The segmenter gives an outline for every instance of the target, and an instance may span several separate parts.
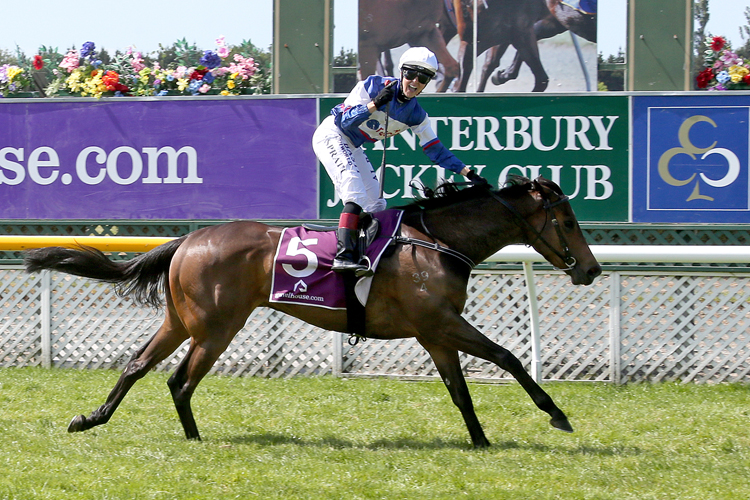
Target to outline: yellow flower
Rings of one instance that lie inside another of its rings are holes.
[[[79,69],[75,69],[74,71],[70,73],[66,80],[66,85],[70,90],[72,92],[78,92],[82,87],[80,80],[81,75],[81,71]]]
[[[234,80],[228,80],[227,82],[227,86],[229,89],[233,89],[235,88],[235,84]]]
[[[188,86],[189,82],[187,78],[179,78],[178,81],[177,86],[179,91],[184,91]]]
[[[230,94],[227,90],[223,90],[220,93],[220,95],[225,96],[231,95]]]
[[[735,74],[739,75],[740,79],[746,75],[750,72],[747,67],[738,65],[734,65],[729,68],[728,72],[731,76]]]
[[[15,77],[24,72],[23,71],[22,69],[16,66],[10,66],[7,70],[6,75],[7,73],[8,81],[12,82]]]

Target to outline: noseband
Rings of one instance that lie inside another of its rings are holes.
[[[573,270],[577,262],[570,252],[568,241],[565,237],[553,210],[557,206],[569,201],[569,197],[565,195],[553,202],[546,198],[543,191],[539,191],[544,201],[543,209],[548,213],[554,227],[558,236],[559,242],[563,249],[562,253],[556,249],[542,236],[541,232],[536,230],[521,214],[518,210],[505,200],[490,190],[490,195],[506,207],[512,213],[514,217],[522,222],[530,232],[536,235],[536,238],[527,244],[531,245],[539,240],[557,256],[562,260],[567,267],[558,269],[565,271]],[[545,218],[545,225],[542,229],[542,232],[546,226],[547,220]]]

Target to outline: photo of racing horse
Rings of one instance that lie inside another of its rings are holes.
[[[424,200],[399,208],[403,212],[400,229],[376,269],[365,306],[363,337],[385,340],[415,338],[430,355],[455,405],[460,410],[475,448],[490,446],[476,414],[458,356],[460,352],[492,362],[512,375],[527,392],[537,407],[549,415],[551,426],[571,433],[573,429],[565,414],[512,353],[489,339],[462,317],[467,297],[466,290],[473,267],[507,245],[521,243],[530,245],[556,267],[564,271],[575,285],[589,285],[603,272],[585,240],[568,199],[556,183],[540,177],[535,180],[515,176],[507,187],[497,190],[482,185],[461,189],[449,183]],[[128,261],[113,261],[97,249],[49,247],[27,251],[24,258],[27,273],[51,270],[115,284],[120,294],[143,304],[159,306],[164,299],[165,319],[159,330],[131,358],[105,403],[89,415],[78,415],[69,423],[68,432],[79,432],[107,423],[132,386],[189,339],[189,350],[167,383],[187,439],[201,439],[191,406],[193,392],[256,307],[270,307],[329,331],[350,332],[347,311],[272,301],[275,261],[284,228],[246,220],[205,227],[159,246]],[[296,241],[293,253],[304,258],[304,268],[290,269],[294,273],[308,273],[322,265],[314,251],[317,238]]]
[[[530,0],[522,2],[507,0],[395,0],[360,2],[360,75],[362,79],[373,73],[393,74],[393,51],[405,44],[426,46],[436,53],[443,73],[436,82],[435,91],[466,92],[474,66],[474,11],[476,2],[477,24],[477,54],[487,53],[477,84],[477,92],[485,91],[491,76],[493,85],[500,86],[517,77],[524,62],[531,71],[533,81],[528,89],[518,90],[539,92],[546,91],[550,80],[539,51],[538,42],[567,32],[595,45],[597,24],[597,0]],[[567,41],[551,46],[548,58],[556,59],[555,52],[579,52],[576,64],[555,65],[555,71],[574,72],[578,87],[560,90],[585,90],[583,79],[579,78],[580,51]],[[513,61],[506,69],[493,74],[505,52],[512,46],[516,51]],[[418,20],[413,20],[418,12],[423,14]],[[596,49],[587,51],[594,54],[594,64]],[[439,33],[441,40],[437,39],[435,31]],[[412,44],[409,39],[419,40]]]

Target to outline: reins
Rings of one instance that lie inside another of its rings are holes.
[[[564,262],[567,267],[558,269],[565,271],[572,270],[578,262],[571,252],[567,241],[556,217],[553,209],[558,206],[569,201],[569,197],[564,195],[554,202],[549,201],[540,190],[544,203],[542,208],[550,213],[552,223],[556,231],[560,243],[563,248],[563,253],[554,248],[542,235],[540,231],[536,230],[516,208],[492,191],[488,190],[489,194],[509,210],[514,217],[522,222],[536,237],[529,245],[539,240]],[[424,211],[420,211],[420,221],[425,232],[433,241],[432,243],[418,239],[399,236],[392,237],[394,242],[409,245],[421,246],[453,257],[461,261],[472,269],[476,266],[472,259],[459,252],[447,247],[438,244],[435,237],[431,234],[424,221]]]

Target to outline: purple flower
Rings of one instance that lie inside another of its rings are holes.
[[[208,69],[212,69],[217,67],[222,63],[221,59],[218,54],[210,50],[206,50],[202,58],[200,59],[200,63]]]
[[[211,84],[215,79],[214,75],[210,72],[209,72],[205,74],[203,78],[203,81],[208,84]]]
[[[90,57],[93,61],[95,49],[95,45],[94,42],[88,41],[83,44],[83,45],[80,51],[80,56],[83,58]]]

